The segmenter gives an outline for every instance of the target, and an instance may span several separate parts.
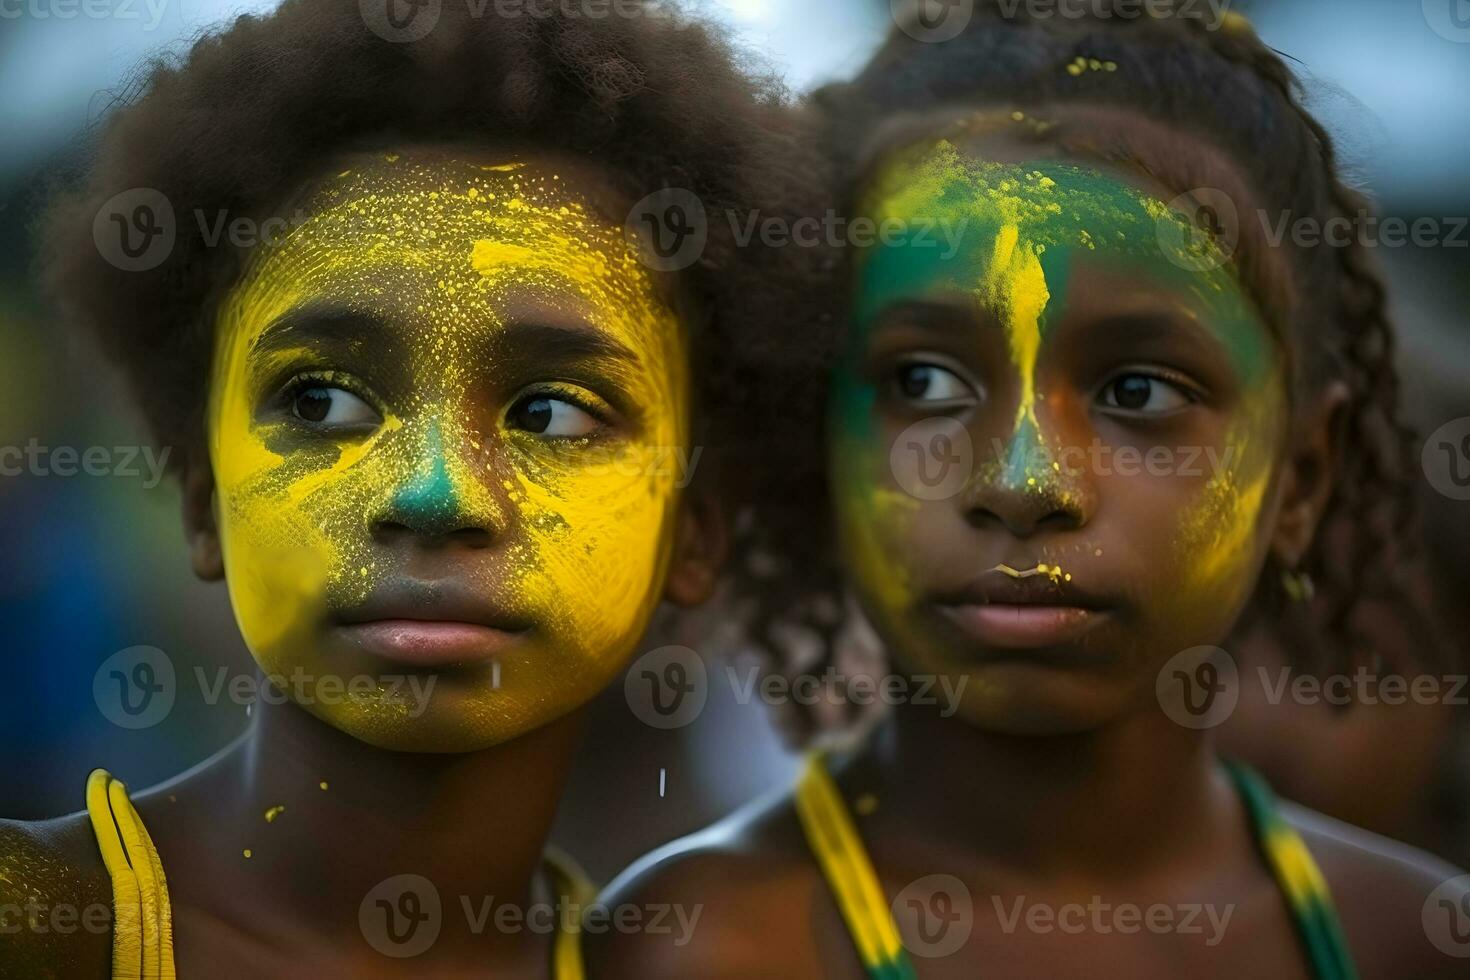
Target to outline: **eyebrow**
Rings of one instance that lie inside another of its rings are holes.
[[[253,353],[271,353],[297,346],[305,337],[344,344],[368,335],[381,334],[390,329],[382,317],[366,311],[333,304],[310,303],[290,310],[268,323],[253,346]]]
[[[533,355],[561,362],[588,361],[602,361],[635,364],[639,358],[632,350],[610,335],[593,327],[573,321],[560,321],[540,318],[513,322],[496,334],[491,342],[495,349],[514,355]]]
[[[954,303],[935,300],[902,300],[882,307],[873,319],[873,331],[879,331],[908,327],[947,333],[967,334],[975,329],[981,312],[967,298],[956,296]]]
[[[513,356],[537,356],[560,362],[597,361],[637,363],[637,354],[614,337],[573,317],[558,318],[554,311],[538,311],[535,319],[514,321],[488,339],[490,346]],[[254,346],[255,353],[271,353],[299,345],[304,338],[343,344],[369,336],[393,333],[395,328],[389,321],[376,313],[335,304],[310,303],[288,311],[267,325]]]

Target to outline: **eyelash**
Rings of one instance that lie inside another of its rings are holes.
[[[381,402],[371,389],[352,376],[333,369],[324,369],[299,372],[293,375],[282,388],[278,397],[280,403],[288,409],[303,392],[315,388],[335,388],[349,392],[374,408],[379,414],[383,414]]]
[[[1203,401],[1205,397],[1203,390],[1189,378],[1181,373],[1157,366],[1123,367],[1109,374],[1100,386],[1096,397],[1100,398],[1107,390],[1121,378],[1136,376],[1163,383],[1172,387],[1191,404],[1197,404]]]
[[[584,389],[578,386],[555,383],[545,383],[530,386],[519,393],[515,400],[517,402],[527,397],[541,396],[566,401],[596,417],[599,421],[607,422],[610,409],[602,399],[590,396]]]

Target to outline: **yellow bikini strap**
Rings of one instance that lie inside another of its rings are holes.
[[[795,793],[796,808],[806,837],[830,885],[866,970],[871,977],[911,977],[912,969],[877,875],[837,788],[827,770],[823,754],[809,753]]]
[[[163,870],[156,848],[128,797],[125,785],[100,768],[91,772],[87,784],[87,809],[96,839],[113,887],[114,918],[112,968],[113,980],[175,980],[172,950],[171,912]]]
[[[548,847],[544,854],[544,862],[551,876],[555,893],[566,898],[577,910],[585,910],[595,897],[596,891],[591,882],[571,858],[557,849]],[[575,925],[569,928],[564,921],[553,940],[553,980],[584,980],[585,972],[580,944],[581,929]]]

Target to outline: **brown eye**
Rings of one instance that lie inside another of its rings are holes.
[[[511,428],[539,435],[574,438],[594,431],[599,425],[598,420],[586,411],[566,400],[543,395],[533,395],[523,398],[514,404],[507,414],[507,423]]]
[[[1190,403],[1192,399],[1176,385],[1161,378],[1139,373],[1129,373],[1117,377],[1107,384],[1102,393],[1102,400],[1105,407],[1141,414],[1162,414],[1174,411]]]
[[[901,366],[897,371],[895,381],[898,392],[905,399],[915,402],[954,402],[974,399],[974,393],[970,386],[953,372],[937,365],[926,363],[913,363]]]
[[[293,414],[299,419],[313,424],[325,426],[358,426],[375,425],[382,420],[377,412],[358,396],[342,388],[320,385],[301,388],[294,397],[292,405]]]

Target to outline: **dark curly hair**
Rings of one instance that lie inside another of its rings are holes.
[[[667,275],[692,311],[697,440],[722,458],[718,471],[733,480],[781,459],[780,398],[825,365],[824,335],[810,280],[815,255],[736,240],[751,213],[790,220],[811,210],[821,168],[778,80],[747,68],[715,27],[687,21],[655,0],[623,4],[600,19],[550,9],[498,17],[496,8],[444,3],[427,35],[400,44],[354,0],[287,0],[269,16],[245,16],[196,40],[185,57],[152,60],[98,128],[87,171],[56,195],[42,226],[42,277],[67,319],[85,328],[124,370],[156,440],[172,447],[175,470],[202,441],[206,384],[217,303],[241,271],[242,253],[210,245],[198,223],[180,220],[168,259],[147,271],[127,271],[108,261],[93,238],[94,219],[114,195],[143,187],[159,193],[178,214],[266,214],[341,153],[404,141],[486,141],[563,153],[590,163],[632,201],[664,188],[683,188],[697,197],[708,212],[708,241],[697,264]]]
[[[900,24],[854,81],[826,86],[812,98],[824,121],[824,143],[836,169],[838,210],[851,211],[873,164],[915,126],[948,112],[952,120],[984,109],[1013,120],[1022,138],[1051,141],[1140,167],[1180,193],[1197,186],[1198,169],[1153,159],[1141,158],[1105,125],[1085,119],[1125,113],[1147,125],[1185,132],[1229,161],[1245,184],[1230,193],[1280,215],[1352,219],[1368,206],[1366,198],[1342,181],[1332,138],[1304,107],[1300,84],[1282,56],[1264,44],[1244,17],[1231,13],[1217,26],[1188,15],[1193,4],[1174,3],[1164,16],[1140,16],[1137,6],[1075,18],[1027,16],[1025,7],[978,0],[971,23],[953,39],[926,44],[921,24]],[[1356,656],[1354,617],[1368,599],[1392,602],[1429,662],[1449,656],[1437,640],[1424,598],[1410,593],[1397,569],[1415,551],[1414,439],[1398,414],[1399,385],[1384,283],[1362,243],[1313,249],[1285,246],[1286,282],[1272,282],[1264,240],[1243,222],[1235,264],[1287,351],[1296,399],[1337,378],[1350,389],[1338,480],[1313,547],[1301,566],[1318,584],[1310,611],[1281,601],[1280,569],[1268,567],[1244,620],[1269,615],[1306,667],[1339,666]],[[802,548],[757,564],[751,573],[757,641],[772,655],[774,670],[813,671],[809,650],[796,665],[788,652],[792,626],[830,645],[843,624],[828,516],[809,508]]]

